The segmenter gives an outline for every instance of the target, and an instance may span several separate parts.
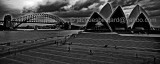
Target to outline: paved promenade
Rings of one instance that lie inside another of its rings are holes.
[[[36,45],[28,49],[29,48],[25,48],[22,50],[14,52],[0,58],[0,64],[45,64],[159,64],[160,62],[160,54],[159,42],[158,38],[150,37],[139,37],[127,36],[123,36],[116,34],[109,34],[89,33],[82,33],[78,32],[68,35],[55,37],[53,38],[49,38],[38,40]],[[14,44],[13,47],[16,47]],[[17,48],[20,49],[22,48]]]

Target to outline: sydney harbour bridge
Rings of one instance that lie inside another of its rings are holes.
[[[33,14],[26,15],[16,18],[12,19],[11,15],[5,15],[4,17],[4,21],[1,21],[0,23],[3,24],[0,29],[1,30],[12,30],[13,28],[13,30],[19,27],[21,24],[26,23],[36,23],[49,24],[64,25],[65,23],[65,21],[57,16],[49,14],[41,13],[35,13]],[[50,19],[52,20],[49,20]]]

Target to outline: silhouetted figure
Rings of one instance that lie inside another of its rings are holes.
[[[58,40],[57,42],[56,40],[55,43],[58,47],[59,44]]]
[[[72,42],[69,42],[68,45],[72,45]]]
[[[106,48],[109,46],[107,45],[103,46]]]
[[[69,26],[69,29],[71,29],[71,22],[68,22]]]
[[[134,54],[136,55],[136,58],[138,58],[138,54]]]
[[[72,48],[68,47],[68,51],[69,53],[71,49]]]
[[[23,43],[26,43],[26,40],[24,40]]]
[[[89,50],[89,55],[93,55],[93,51],[91,50]]]
[[[115,49],[118,49],[116,45],[115,44]]]
[[[153,59],[154,64],[156,64],[156,57],[154,57],[154,61]]]
[[[67,43],[67,36],[65,36],[64,40],[65,41],[61,44],[64,45]]]

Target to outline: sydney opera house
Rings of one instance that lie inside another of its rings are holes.
[[[152,32],[153,34],[153,32],[156,33],[156,31],[153,26],[151,22],[153,20],[150,20],[147,13],[142,7],[138,5],[133,9],[128,18],[126,17],[124,12],[123,11],[121,6],[118,6],[114,11],[112,7],[109,3],[107,4],[102,8],[100,12],[95,12],[91,15],[86,27],[85,31],[87,31],[92,32],[90,31],[99,32],[107,32],[105,31],[109,32],[108,31],[114,32],[121,31],[126,32],[130,32],[134,33],[135,32],[150,33]]]

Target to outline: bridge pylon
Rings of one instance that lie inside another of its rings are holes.
[[[3,27],[4,25],[5,30],[10,30],[11,29],[13,24],[12,25],[11,19],[12,21],[12,16],[10,15],[5,15],[4,18],[4,22]]]

